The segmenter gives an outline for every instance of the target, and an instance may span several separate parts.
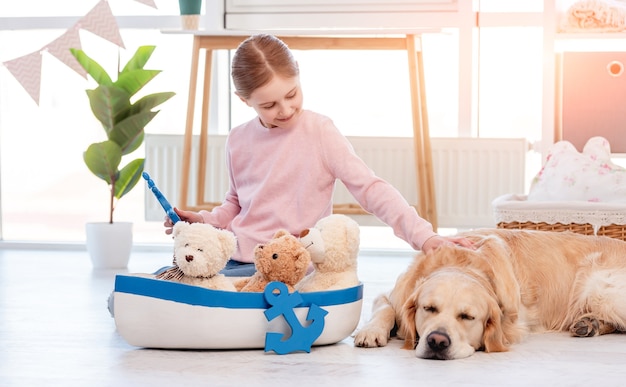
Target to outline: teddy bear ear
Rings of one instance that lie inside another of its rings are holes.
[[[182,221],[178,221],[174,226],[172,235],[174,238],[178,236],[184,229],[187,229],[190,224],[186,222]]]
[[[287,230],[283,229],[280,229],[275,233],[273,238],[279,238],[286,235],[290,235],[290,234]]]
[[[229,258],[233,256],[236,250],[236,239],[235,235],[231,232],[226,230],[220,230],[218,237],[221,245],[224,252]]]

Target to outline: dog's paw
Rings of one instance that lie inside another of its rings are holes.
[[[387,345],[389,337],[389,333],[382,329],[370,327],[368,328],[363,328],[357,332],[354,338],[354,345],[357,347],[373,348],[374,347],[382,347]]]
[[[597,319],[587,316],[582,318],[574,323],[570,328],[570,332],[572,336],[579,337],[591,337],[599,335],[599,323]]]
[[[609,322],[598,319],[590,313],[579,318],[570,328],[571,335],[577,337],[590,337],[614,333],[618,331],[617,326]]]

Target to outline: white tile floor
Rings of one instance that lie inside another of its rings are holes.
[[[592,339],[571,338],[565,334],[538,334],[515,346],[509,352],[492,354],[478,353],[467,359],[448,361],[423,360],[414,357],[412,351],[402,350],[400,341],[393,341],[386,348],[372,349],[354,348],[351,337],[334,345],[312,348],[311,352],[279,355],[261,350],[201,351],[149,350],[130,346],[116,333],[114,321],[108,314],[105,300],[113,285],[114,271],[92,272],[87,253],[82,251],[0,250],[0,386],[245,386],[306,386],[321,385],[344,386],[366,385],[387,386],[397,385],[444,386],[448,385],[539,386],[626,386],[626,335],[610,335]],[[409,254],[388,255],[379,253],[374,255],[364,254],[360,258],[360,276],[365,285],[362,321],[370,315],[371,301],[379,292],[390,287],[411,258]],[[166,251],[134,253],[129,266],[129,272],[148,272],[170,262],[171,254]]]

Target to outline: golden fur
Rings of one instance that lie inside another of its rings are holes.
[[[393,330],[405,343],[403,348],[414,349],[419,358],[454,359],[470,356],[477,350],[492,352],[506,351],[510,344],[519,342],[527,332],[553,331],[569,331],[572,336],[593,336],[626,330],[626,242],[606,237],[585,236],[569,232],[548,232],[519,230],[485,229],[462,234],[475,243],[476,250],[455,246],[443,246],[427,254],[419,253],[404,273],[400,275],[391,291],[375,298],[371,320],[355,335],[355,346],[373,347],[386,345]]]

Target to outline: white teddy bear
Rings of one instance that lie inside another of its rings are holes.
[[[236,239],[234,234],[230,231],[218,229],[208,224],[196,223],[190,224],[180,220],[173,226],[174,248],[174,267],[167,270],[157,275],[158,279],[170,280],[196,286],[219,290],[236,291],[234,283],[220,272],[234,253],[236,249]]]
[[[356,286],[360,283],[357,273],[357,264],[360,242],[360,231],[358,223],[349,217],[341,214],[334,214],[319,220],[313,228],[302,231],[300,240],[310,253],[314,268],[314,271],[309,274],[296,285],[295,289],[302,292],[308,292],[343,289]]]

